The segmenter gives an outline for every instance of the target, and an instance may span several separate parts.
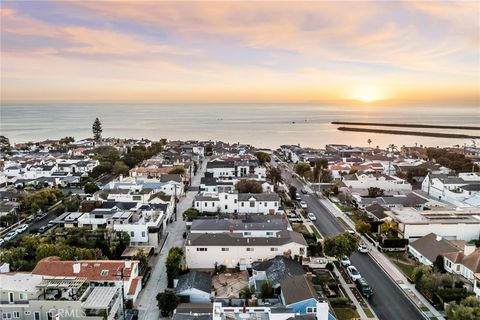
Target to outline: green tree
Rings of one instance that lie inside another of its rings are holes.
[[[265,280],[264,282],[263,280],[260,290],[260,297],[263,299],[268,299],[273,297],[273,291],[271,283],[269,280]]]
[[[294,169],[297,174],[303,177],[307,172],[310,172],[311,168],[310,164],[306,162],[297,162],[299,163],[295,164]]]
[[[143,250],[139,250],[132,258],[132,260],[138,260],[139,262],[139,272],[141,276],[144,276],[148,269],[149,268],[148,263],[148,257],[144,251]]]
[[[99,190],[100,190],[98,186],[95,183],[89,182],[85,184],[84,188],[84,192],[88,194],[92,194]]]
[[[398,229],[398,223],[392,220],[386,220],[381,224],[380,228],[382,233],[387,235],[389,236],[393,236],[397,233]]]
[[[369,187],[368,190],[368,196],[371,197],[376,197],[383,196],[384,194],[384,190],[377,187]]]
[[[169,290],[165,290],[164,292],[160,293],[157,294],[156,299],[157,299],[158,307],[161,311],[162,316],[164,317],[171,316],[178,305],[179,304],[179,300],[175,293],[173,291]]]
[[[296,199],[297,189],[295,186],[290,186],[289,189],[289,195],[292,200],[295,200]]]
[[[93,137],[96,142],[100,142],[102,137],[102,133],[103,131],[101,123],[99,119],[100,118],[96,118],[92,126]]]
[[[182,260],[183,255],[183,251],[181,248],[177,247],[172,247],[169,251],[166,262],[166,269],[168,285],[169,289],[173,287],[174,278],[175,280],[178,276],[180,272],[180,264]]]
[[[449,303],[446,309],[447,320],[475,320],[480,319],[480,300],[474,296],[469,296],[459,302],[461,303],[453,302]]]
[[[184,175],[186,172],[185,168],[181,166],[175,166],[175,167],[169,170],[168,173],[171,174],[177,174]]]
[[[195,218],[199,215],[199,210],[196,209],[192,207],[184,211],[183,215],[186,220],[190,221]]]
[[[263,191],[262,185],[258,181],[252,180],[243,179],[238,182],[237,183],[235,187],[238,192],[241,193],[262,193]]]
[[[364,234],[369,232],[371,227],[369,223],[362,220],[359,220],[355,225],[355,227],[356,231],[360,233],[360,234]]]
[[[271,156],[267,153],[259,151],[255,153],[255,155],[259,161],[260,163],[260,164],[264,165],[265,163],[269,163],[271,160]]]
[[[112,172],[117,175],[128,175],[130,168],[122,161],[116,161],[114,165],[113,164]]]
[[[433,266],[436,271],[441,273],[445,273],[446,272],[444,266],[444,259],[442,255],[437,255],[437,256],[434,262],[433,261]]]
[[[432,272],[430,267],[429,267],[425,265],[419,265],[413,269],[411,276],[413,281],[415,284],[419,284],[421,280],[424,276],[428,276]]]
[[[244,299],[250,299],[255,292],[253,289],[251,289],[248,285],[244,287],[239,291],[239,298]]]
[[[59,142],[62,145],[67,145],[75,141],[74,137],[68,136],[65,137],[60,139]]]
[[[282,181],[282,174],[280,169],[275,167],[271,167],[268,169],[267,176],[267,177],[274,185],[276,187],[278,183]]]
[[[344,232],[331,237],[325,238],[323,247],[324,253],[328,256],[335,256],[339,257],[344,255],[349,256],[355,251],[357,250],[359,242],[357,238],[353,235],[347,232]]]

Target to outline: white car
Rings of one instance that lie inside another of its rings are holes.
[[[347,267],[347,272],[352,281],[354,282],[358,279],[362,278],[362,277],[358,271],[355,266],[350,265],[350,266]]]
[[[11,231],[13,232],[9,232],[4,238],[4,241],[9,241],[13,239],[17,236],[17,233],[15,231]]]
[[[351,265],[351,263],[349,257],[345,256],[342,256],[340,260],[341,265],[345,267],[347,267]]]
[[[363,253],[368,253],[369,249],[368,251],[368,248],[366,244],[360,244],[358,248],[358,252]]]
[[[307,205],[305,201],[300,201],[300,206],[304,209],[308,208],[307,207]]]
[[[5,242],[4,239],[0,238],[0,247],[4,245]]]
[[[19,234],[23,232],[27,231],[28,227],[28,225],[27,224],[23,224],[21,225],[14,231],[18,232],[16,233]]]
[[[316,217],[314,213],[313,212],[309,212],[311,213],[308,213],[308,218],[312,221],[316,221]]]

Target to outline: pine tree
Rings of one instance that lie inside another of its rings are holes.
[[[102,131],[102,126],[100,120],[97,118],[96,118],[92,126],[92,129],[94,140],[97,141],[97,142],[101,140],[101,136],[103,129]]]

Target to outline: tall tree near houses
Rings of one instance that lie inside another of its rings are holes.
[[[99,119],[97,118],[96,118],[92,126],[92,129],[94,140],[98,142],[101,141],[102,136],[102,131],[103,131],[101,123]]]

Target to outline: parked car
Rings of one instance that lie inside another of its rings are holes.
[[[46,224],[45,226],[41,226],[38,230],[38,234],[39,233],[41,234],[46,232],[49,228]]]
[[[15,231],[17,232],[17,234],[23,233],[23,232],[27,231],[28,227],[28,225],[27,224],[23,224],[18,227],[17,228]]]
[[[5,240],[0,238],[0,247],[4,245],[5,241]]]
[[[307,194],[308,193],[306,189],[301,189],[301,193],[303,194]]]
[[[312,221],[316,221],[316,217],[314,213],[313,212],[309,212],[308,214],[308,218]]]
[[[36,221],[40,221],[47,217],[49,215],[46,213],[42,213],[44,214],[37,215],[35,218]]]
[[[56,224],[52,221],[50,221],[49,223],[48,221],[47,227],[51,228],[52,227]]]
[[[295,195],[297,201],[300,201],[301,199],[301,197],[299,193],[296,193],[296,197]]]
[[[358,248],[358,252],[363,253],[368,253],[369,249],[368,251],[368,248],[366,244],[360,244]]]
[[[11,231],[13,232],[9,232],[4,238],[4,241],[9,241],[13,239],[17,236],[17,233],[15,231]]]
[[[347,267],[347,272],[352,281],[356,281],[356,280],[361,278],[361,274],[358,271],[355,266],[350,265],[350,266]]]
[[[345,267],[347,267],[351,265],[351,263],[349,257],[345,256],[342,256],[340,260],[341,265]]]
[[[362,295],[363,296],[368,299],[373,295],[373,291],[372,289],[365,279],[363,277],[356,280],[355,283],[358,290]]]
[[[307,205],[305,201],[301,201],[300,204],[301,207],[305,209],[307,208]]]

